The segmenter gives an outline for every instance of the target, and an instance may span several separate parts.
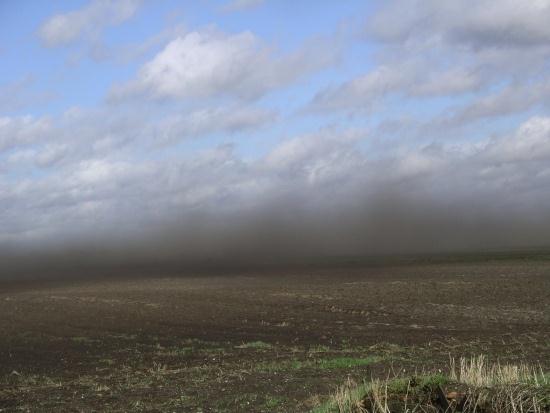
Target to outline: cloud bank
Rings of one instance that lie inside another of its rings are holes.
[[[137,166],[127,161],[112,159],[86,159],[63,166],[59,173],[1,188],[3,242],[30,251],[36,250],[68,254],[78,251],[87,257],[78,259],[82,265],[94,258],[88,265],[114,261],[119,263],[167,261],[196,262],[214,260],[218,263],[276,261],[341,256],[506,249],[547,246],[550,232],[547,208],[550,196],[550,117],[533,117],[523,124],[512,134],[461,147],[432,145],[386,157],[371,157],[357,146],[365,136],[365,131],[327,129],[285,141],[261,159],[250,161],[240,158],[231,146],[217,147],[191,159],[167,159],[144,162]]]

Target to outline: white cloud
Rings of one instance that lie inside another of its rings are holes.
[[[275,172],[278,176],[282,176],[297,185],[326,183],[349,178],[354,169],[359,167],[363,161],[361,154],[357,150],[356,143],[365,137],[367,131],[361,130],[349,130],[343,131],[333,128],[327,128],[320,131],[283,141],[269,153],[265,159],[264,164],[271,172]]]
[[[58,14],[51,17],[39,27],[39,35],[44,44],[49,47],[54,47],[63,46],[84,38],[93,38],[98,36],[104,28],[120,24],[133,16],[139,7],[141,0],[92,0],[88,5],[81,9],[62,14]]]
[[[529,162],[530,161],[544,161],[548,162],[550,159],[550,118],[537,116],[529,119],[521,125],[517,131],[509,137],[491,140],[487,145],[485,151],[485,156],[491,161],[497,163]]]
[[[150,61],[143,65],[135,79],[126,84],[116,86],[110,93],[110,99],[115,100],[138,96],[144,96],[156,99],[176,98],[180,99],[193,98],[234,97],[247,100],[258,98],[270,90],[287,85],[305,75],[328,65],[334,61],[336,51],[332,49],[321,51],[312,51],[311,45],[282,56],[275,56],[252,32],[244,32],[236,34],[226,34],[213,29],[192,32],[174,39]]]
[[[209,135],[216,134],[227,140],[239,138],[240,133],[255,131],[277,120],[278,115],[275,111],[249,105],[231,105],[227,106],[211,106],[187,111],[180,109],[160,112],[150,112],[146,109],[133,107],[126,111],[112,111],[109,107],[93,110],[74,108],[55,118],[36,118],[31,116],[13,117],[0,117],[0,160],[3,154],[5,162],[0,169],[0,173],[11,170],[23,173],[33,168],[53,171],[92,157],[98,159],[114,156],[134,156],[141,151],[149,152],[156,150],[161,146],[176,144],[184,140],[204,138]]]
[[[90,159],[79,162],[75,171],[72,177],[76,185],[95,185],[110,181],[116,181],[119,176],[123,176],[131,169],[131,165],[129,163],[108,161],[104,159]]]

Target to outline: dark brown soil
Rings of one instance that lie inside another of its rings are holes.
[[[545,371],[550,370],[550,261],[501,259],[471,262],[431,263],[388,266],[350,266],[238,273],[227,276],[214,275],[54,282],[0,284],[0,411],[68,411],[305,412],[316,406],[349,376],[357,380],[394,371],[446,368],[449,356],[486,354],[493,359],[539,363]]]

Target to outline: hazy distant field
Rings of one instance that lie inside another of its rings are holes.
[[[392,265],[307,268],[185,277],[127,279],[0,284],[0,411],[76,411],[305,412],[319,405],[340,384],[349,377],[359,380],[400,370],[445,368],[450,356],[486,354],[494,360],[539,362],[544,370],[550,370],[550,263],[546,260],[522,259],[486,260]]]

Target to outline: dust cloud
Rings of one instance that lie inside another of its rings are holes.
[[[347,201],[292,196],[281,197],[256,206],[230,210],[209,209],[179,214],[154,225],[145,223],[139,228],[114,228],[87,236],[69,237],[62,240],[3,248],[0,276],[4,279],[63,277],[85,277],[100,273],[110,276],[133,274],[149,274],[209,270],[228,271],[232,269],[297,264],[316,264],[409,254],[444,254],[537,249],[549,246],[550,222],[541,204],[514,204],[502,199],[465,196],[439,200],[418,196],[382,192]]]

